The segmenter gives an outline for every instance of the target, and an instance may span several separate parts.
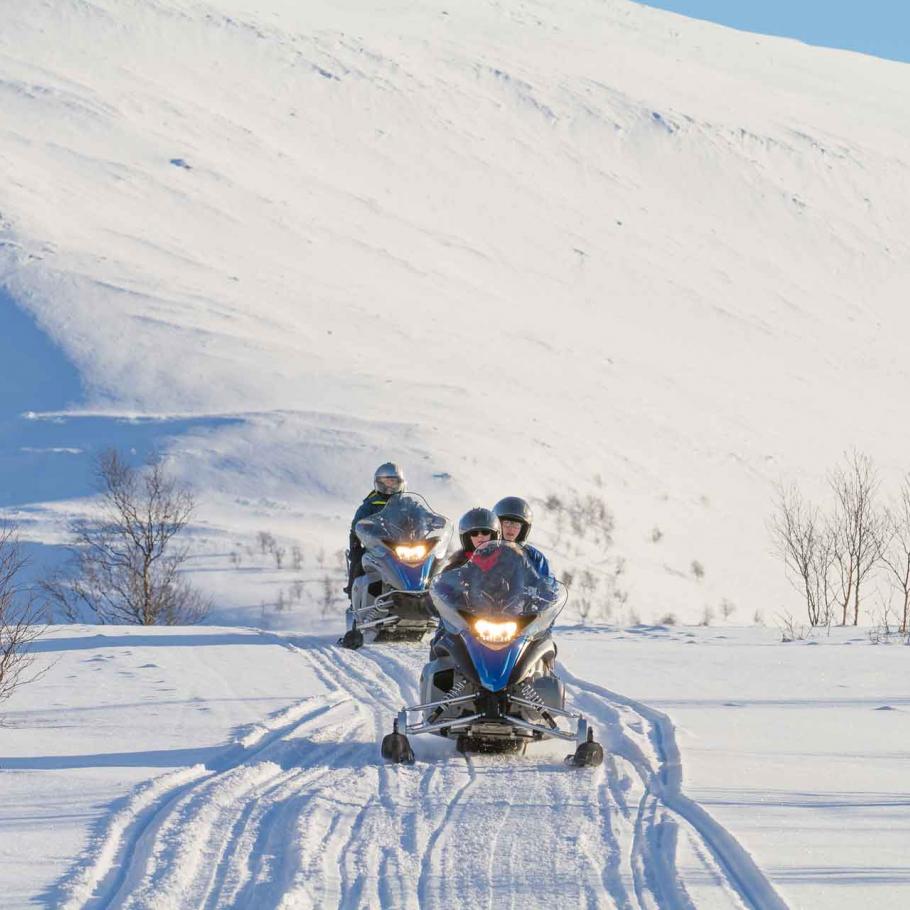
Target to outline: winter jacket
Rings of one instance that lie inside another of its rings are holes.
[[[541,552],[531,545],[524,543],[522,546],[531,564],[540,575],[545,578],[554,578],[547,559]]]
[[[362,560],[365,550],[355,530],[357,524],[361,519],[372,516],[381,510],[388,503],[388,496],[374,490],[365,498],[355,513],[350,530],[348,555],[349,559],[348,594],[354,579],[365,574],[362,564]]]
[[[475,550],[467,550],[463,548],[454,553],[440,570],[440,574],[459,568],[466,564],[470,559]]]

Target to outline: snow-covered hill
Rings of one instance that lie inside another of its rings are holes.
[[[777,610],[786,594],[764,530],[772,482],[783,475],[811,481],[848,446],[869,451],[889,478],[908,467],[901,432],[910,314],[902,297],[910,261],[910,78],[904,65],[726,30],[618,0],[387,3],[220,0],[56,0],[4,9],[0,31],[0,280],[3,308],[24,307],[77,368],[49,407],[46,396],[8,398],[4,457],[25,476],[66,476],[66,484],[11,484],[2,506],[85,495],[82,456],[109,441],[145,445],[167,436],[200,490],[211,527],[234,537],[264,527],[333,550],[376,463],[395,456],[436,506],[453,514],[507,494],[603,497],[617,518],[613,556],[625,557],[629,611],[649,620],[669,612],[692,621],[726,597],[742,622]],[[556,535],[556,515],[542,513],[535,536],[562,569],[602,556],[593,543]],[[14,421],[12,412],[67,408],[84,412],[179,417],[179,422],[135,425],[95,417],[58,423]],[[28,518],[68,511],[58,504]]]
[[[637,625],[671,614],[691,623],[712,610],[740,623],[773,616],[789,598],[765,528],[773,482],[792,476],[814,491],[825,468],[853,445],[875,458],[887,484],[908,469],[904,409],[910,268],[910,70],[904,65],[725,30],[618,0],[384,0],[49,0],[0,6],[0,512],[19,521],[40,567],[67,517],[87,506],[91,455],[109,444],[139,453],[164,445],[200,495],[194,574],[217,598],[216,621],[266,627],[151,630],[57,626],[38,646],[48,673],[5,706],[0,763],[0,906],[321,907],[581,906],[686,909],[906,907],[906,648],[873,648],[861,631],[782,646],[775,631]],[[376,742],[414,688],[425,651],[391,646],[339,652],[337,553],[376,464],[391,457],[405,465],[412,486],[450,516],[511,493],[531,497],[539,511],[533,538],[577,583],[557,636],[570,698],[593,719],[609,755],[602,769],[575,775],[545,743],[514,760],[457,757],[445,743],[420,740],[413,768],[382,765]],[[594,571],[596,617],[617,627],[575,627],[585,565]],[[604,508],[616,518],[612,546],[572,518]],[[281,567],[257,532],[270,532],[287,551]]]

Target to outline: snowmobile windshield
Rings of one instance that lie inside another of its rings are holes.
[[[435,547],[440,544],[447,544],[451,533],[451,524],[447,518],[433,511],[421,495],[413,493],[400,493],[392,495],[381,511],[358,522],[355,531],[366,549],[371,549],[384,546],[392,549],[410,544],[429,542]]]
[[[552,612],[553,620],[562,605],[559,585],[555,580],[538,574],[519,545],[503,541],[490,541],[477,549],[465,565],[437,576],[431,586],[431,595],[436,606],[463,614],[486,616],[506,615],[532,617]]]

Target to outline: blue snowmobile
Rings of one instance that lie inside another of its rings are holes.
[[[355,531],[366,550],[361,561],[366,574],[355,580],[352,590],[352,603],[347,615],[348,630],[339,643],[354,650],[363,645],[365,631],[376,641],[402,640],[417,641],[437,625],[436,615],[427,590],[431,579],[441,566],[452,534],[452,525],[448,518],[433,511],[419,493],[395,493],[378,513],[356,522]]]
[[[381,755],[392,763],[412,763],[415,757],[407,736],[428,733],[455,739],[460,752],[523,752],[529,743],[553,738],[576,742],[576,751],[566,760],[577,766],[595,766],[603,763],[603,747],[594,741],[593,730],[583,716],[565,709],[564,683],[555,675],[556,648],[549,630],[566,601],[556,580],[538,575],[520,546],[503,541],[491,541],[479,547],[463,567],[439,574],[430,585],[430,595],[444,631],[434,643],[430,659],[422,671],[420,683],[421,704],[402,708],[381,747]],[[410,715],[419,715],[414,723],[409,722]]]

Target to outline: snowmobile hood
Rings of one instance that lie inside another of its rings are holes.
[[[499,692],[507,687],[512,672],[527,644],[527,637],[521,637],[514,640],[507,648],[494,650],[487,647],[477,640],[471,633],[466,631],[462,636],[477,673],[478,679],[482,686],[492,692]]]

